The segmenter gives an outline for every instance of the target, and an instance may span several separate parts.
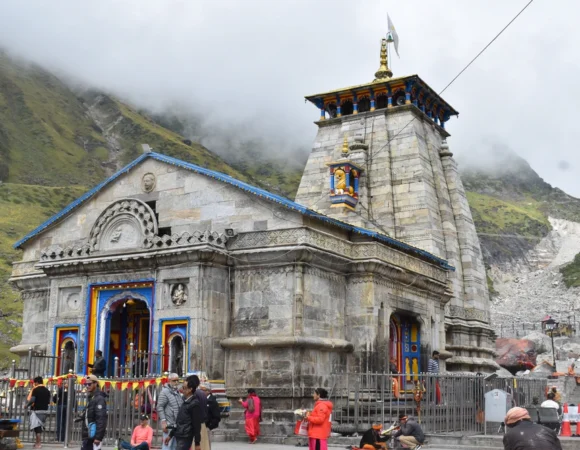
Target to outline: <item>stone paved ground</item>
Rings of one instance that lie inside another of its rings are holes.
[[[308,447],[297,447],[290,445],[281,445],[261,443],[259,441],[255,444],[248,444],[237,442],[218,442],[212,444],[212,450],[242,450],[259,449],[263,450],[267,449],[276,450],[288,450],[294,448],[300,448],[305,449]],[[427,450],[447,450],[447,449],[440,447],[425,446],[424,449]],[[346,448],[343,446],[339,447],[328,447],[334,449]]]

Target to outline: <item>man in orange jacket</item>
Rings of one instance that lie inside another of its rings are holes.
[[[328,392],[322,388],[316,388],[313,397],[315,403],[313,411],[306,414],[305,419],[308,423],[309,450],[328,450],[327,441],[331,431],[331,416],[333,407],[332,403],[328,400]]]

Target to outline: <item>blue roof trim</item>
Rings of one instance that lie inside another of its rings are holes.
[[[59,212],[50,218],[13,245],[13,248],[20,248],[22,244],[23,244],[33,237],[40,233],[63,217],[97,193],[108,184],[124,174],[128,172],[146,158],[149,154],[144,153],[136,159],[119,171],[93,188],[71,203]]]
[[[454,267],[449,265],[447,261],[430,253],[379,233],[363,228],[354,226],[349,224],[316,212],[306,207],[288,199],[251,185],[225,174],[211,170],[168,156],[153,152],[142,155],[121,170],[80,197],[27,235],[15,244],[13,248],[19,248],[26,242],[43,231],[100,191],[104,187],[122,175],[128,172],[144,160],[150,158],[195,172],[234,186],[242,190],[279,204],[291,210],[298,212],[303,215],[314,218],[352,232],[372,238],[408,253],[414,254],[435,263],[445,269],[455,271]]]

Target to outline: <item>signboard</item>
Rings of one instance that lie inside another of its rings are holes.
[[[580,423],[580,414],[578,410],[578,406],[569,406],[568,409],[568,415],[570,422],[575,423]]]
[[[504,419],[507,412],[511,407],[512,399],[511,395],[504,391],[497,389],[485,393],[485,422],[503,422]]]

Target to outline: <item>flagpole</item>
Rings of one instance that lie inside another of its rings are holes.
[[[390,43],[388,39],[387,40],[387,65],[392,72],[393,70],[393,64],[391,56],[390,47]]]

